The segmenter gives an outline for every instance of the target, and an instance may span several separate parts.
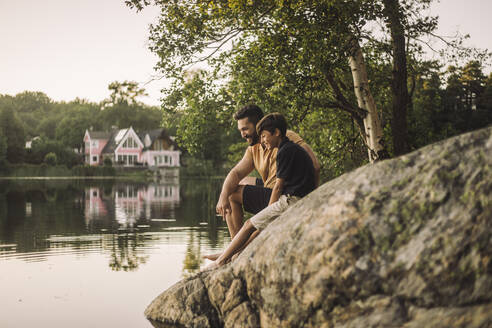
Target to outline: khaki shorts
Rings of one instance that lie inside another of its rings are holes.
[[[281,195],[278,201],[268,206],[259,212],[250,219],[250,221],[254,227],[258,230],[262,230],[266,228],[269,224],[283,213],[288,207],[296,202],[300,199],[299,197],[286,195]]]

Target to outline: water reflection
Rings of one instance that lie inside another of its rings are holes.
[[[221,248],[227,239],[227,234],[223,223],[214,216],[214,209],[220,187],[221,181],[208,179],[179,181],[175,179],[158,182],[127,182],[115,180],[0,180],[0,260],[14,258],[29,261],[44,261],[50,256],[66,254],[77,254],[82,257],[92,253],[106,254],[109,267],[115,271],[134,271],[147,262],[149,251],[158,244],[168,242],[171,231],[175,243],[186,246],[185,258],[182,264],[182,275],[186,276],[197,271],[202,263],[201,257],[203,244],[210,248]],[[162,240],[163,235],[167,235],[166,240]]]
[[[169,222],[175,220],[175,208],[179,206],[180,202],[180,189],[178,184],[161,184],[153,183],[146,185],[123,184],[121,183],[110,188],[106,187],[87,187],[85,190],[85,221],[88,228],[91,224],[91,221],[115,218],[120,230],[131,230],[137,226],[137,222],[141,223],[138,227],[147,229],[148,225],[143,224],[142,221]]]

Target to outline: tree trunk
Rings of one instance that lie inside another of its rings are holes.
[[[409,152],[407,121],[407,111],[409,104],[409,96],[407,84],[407,67],[404,28],[402,22],[401,17],[399,0],[384,0],[384,13],[386,17],[387,23],[391,33],[393,58],[392,82],[391,86],[393,95],[392,108],[392,130],[394,151],[395,155],[400,155]]]
[[[382,139],[383,131],[379,118],[374,100],[370,91],[365,64],[362,52],[357,40],[354,36],[351,41],[351,54],[349,57],[349,63],[352,73],[354,84],[354,89],[358,104],[359,107],[367,111],[367,114],[363,120],[364,122],[364,140],[368,148],[368,155],[371,163],[379,159],[386,157]]]

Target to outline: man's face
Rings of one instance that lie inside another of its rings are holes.
[[[257,143],[259,138],[256,132],[256,129],[254,124],[250,122],[248,118],[242,118],[244,119],[240,119],[237,121],[238,127],[239,132],[240,130],[241,136],[242,138],[246,140],[249,144],[251,146]]]
[[[275,148],[279,146],[281,141],[280,131],[277,128],[273,134],[266,130],[261,131],[260,137],[261,141],[261,142],[267,149],[271,149]]]

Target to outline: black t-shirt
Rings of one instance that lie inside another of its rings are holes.
[[[311,159],[306,151],[302,147],[286,138],[279,146],[276,160],[277,168],[276,177],[284,179],[284,184],[282,194],[303,197],[315,189],[314,167]]]

